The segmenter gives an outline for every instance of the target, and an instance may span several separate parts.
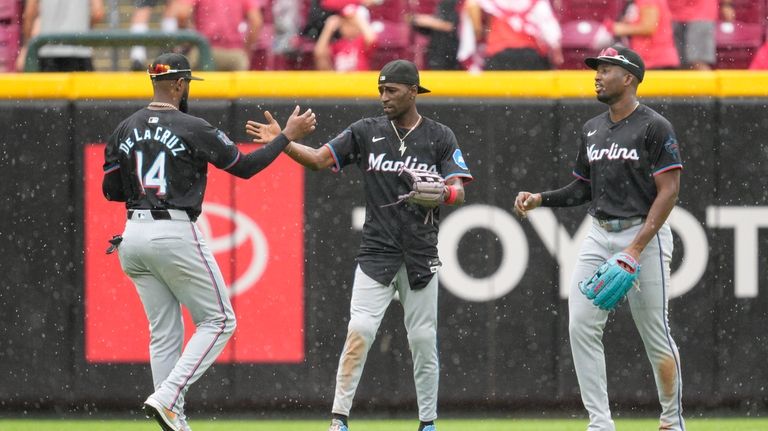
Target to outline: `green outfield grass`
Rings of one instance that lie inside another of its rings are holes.
[[[587,422],[583,419],[443,419],[438,422],[438,430],[446,431],[585,431]],[[56,420],[0,419],[0,430],[5,431],[159,431],[159,426],[145,419],[127,420]],[[194,431],[327,431],[328,420],[223,420],[193,419],[189,422]],[[768,431],[768,419],[712,418],[696,418],[687,421],[688,431]],[[350,423],[353,431],[416,431],[417,425],[414,420],[357,420]],[[653,431],[657,429],[658,423],[656,419],[620,419],[616,421],[617,431]]]

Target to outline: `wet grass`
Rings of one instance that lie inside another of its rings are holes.
[[[93,419],[89,420],[64,420],[0,419],[0,430],[5,431],[156,431],[160,428],[152,421],[138,418],[134,420]],[[585,431],[587,423],[584,419],[443,419],[437,422],[439,431]],[[192,418],[190,424],[194,431],[327,431],[328,420],[219,420],[207,418]],[[768,418],[696,418],[687,421],[687,430],[692,431],[761,431],[768,430]],[[350,422],[352,431],[416,431],[417,423],[413,420],[361,420]],[[659,423],[654,419],[618,419],[616,423],[618,431],[652,431],[657,429]]]

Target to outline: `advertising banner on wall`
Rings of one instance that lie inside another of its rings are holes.
[[[236,333],[219,358],[219,362],[238,363],[297,363],[304,359],[303,262],[303,203],[304,193],[302,168],[283,156],[252,180],[242,180],[211,167],[208,176],[208,186],[202,214],[197,222],[224,275],[238,320]],[[107,201],[101,197],[101,186],[104,143],[84,146],[85,210],[84,224],[85,240],[85,336],[86,360],[91,363],[108,362],[148,362],[148,323],[133,285],[121,269],[118,254],[106,255],[107,240],[124,229],[126,211],[123,203]],[[195,326],[185,313],[187,339]],[[241,145],[241,151],[248,152],[254,150],[254,145]],[[272,192],[277,186],[280,190],[279,194]]]
[[[477,407],[506,411],[519,406],[550,410],[580,404],[568,333],[568,285],[581,241],[591,222],[584,207],[535,210],[523,221],[510,211],[518,190],[543,191],[568,184],[582,124],[606,108],[592,99],[450,99],[431,96],[418,106],[420,113],[452,128],[475,178],[462,207],[440,210],[440,255],[439,331],[441,409]],[[7,270],[0,310],[4,316],[2,362],[9,371],[0,385],[0,398],[8,405],[80,405],[135,407],[152,386],[148,361],[148,324],[133,286],[120,268],[118,256],[104,254],[110,236],[123,232],[125,205],[104,200],[101,193],[103,143],[120,120],[144,104],[136,101],[80,100],[11,102],[0,113],[6,136],[7,216],[0,219]],[[190,401],[199,409],[329,408],[339,355],[345,339],[353,277],[365,213],[361,172],[354,165],[338,174],[325,170],[309,172],[282,155],[273,165],[246,182],[211,167],[203,215],[197,222],[223,271],[238,318],[238,328],[211,375],[198,383]],[[764,99],[661,99],[643,101],[675,125],[684,160],[679,201],[669,220],[674,240],[668,323],[680,349],[686,407],[745,405],[764,398],[768,369],[763,365],[768,349],[762,329],[768,324],[768,177],[764,174],[768,156],[760,137],[765,135]],[[318,113],[322,126],[306,143],[317,148],[359,118],[381,114],[379,104],[358,100],[241,100],[196,100],[191,109],[241,143],[249,140],[242,127],[247,119],[261,119],[265,108],[283,122],[298,103]],[[355,402],[364,408],[404,411],[415,407],[412,365],[400,304],[390,305],[370,353]],[[639,408],[659,406],[651,370],[628,305],[611,314],[604,336],[612,403]],[[243,153],[256,147],[240,144]]]

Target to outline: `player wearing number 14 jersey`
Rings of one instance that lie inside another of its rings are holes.
[[[150,324],[150,360],[155,391],[146,400],[143,407],[148,417],[154,418],[164,431],[189,430],[184,413],[184,396],[190,386],[203,375],[222,350],[235,329],[235,317],[221,273],[195,222],[202,210],[208,164],[242,178],[249,178],[270,164],[291,140],[300,139],[314,131],[316,121],[311,109],[300,115],[297,107],[278,136],[262,148],[244,155],[225,134],[202,119],[186,114],[190,81],[198,79],[193,76],[187,59],[179,54],[163,54],[156,59],[148,71],[152,79],[154,97],[152,102],[120,123],[110,138],[105,150],[103,193],[108,200],[126,202],[127,220],[123,235],[112,240],[111,252],[117,247],[122,268],[135,285]],[[196,331],[185,346],[180,304],[188,309],[196,326]]]

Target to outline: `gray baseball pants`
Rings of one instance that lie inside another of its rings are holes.
[[[606,364],[602,336],[609,312],[598,308],[579,291],[578,283],[592,275],[596,269],[612,255],[625,249],[632,241],[641,227],[637,226],[618,232],[607,232],[595,222],[580,250],[570,289],[569,304],[569,329],[572,352],[583,403],[589,414],[589,431],[615,431],[615,426],[611,416],[607,391]],[[640,257],[639,289],[631,289],[627,296],[633,319],[640,335],[653,370],[655,381],[662,410],[659,430],[685,431],[682,415],[682,385],[680,361],[677,347],[671,336],[668,321],[668,297],[673,241],[670,227],[665,224],[647,246]]]
[[[144,308],[150,327],[149,352],[155,392],[151,396],[167,408],[184,417],[184,397],[189,387],[202,376],[220,354],[236,327],[235,317],[221,272],[200,231],[183,211],[171,210],[172,220],[153,220],[149,211],[134,210],[132,219],[127,220],[122,242],[118,248],[122,269],[134,283]],[[187,308],[197,329],[185,346],[181,304]]]
[[[406,329],[414,367],[414,376],[420,421],[431,421],[437,419],[437,403],[439,372],[439,366],[437,346],[437,306],[438,278],[436,274],[424,289],[411,290],[404,264],[389,285],[382,284],[367,276],[358,266],[356,270],[350,307],[350,320],[345,344],[339,362],[332,413],[349,415],[353,400],[369,351],[386,310],[397,291],[404,310],[404,323]]]

